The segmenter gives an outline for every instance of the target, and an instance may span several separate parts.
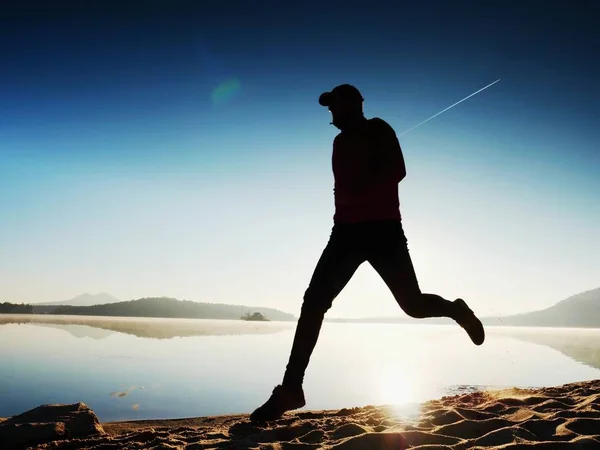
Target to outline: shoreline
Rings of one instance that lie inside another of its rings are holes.
[[[50,322],[59,321],[65,324],[70,321],[79,322],[83,325],[94,326],[89,322],[108,321],[123,322],[139,320],[145,320],[153,322],[168,321],[195,322],[195,321],[232,323],[269,324],[290,326],[297,323],[298,318],[283,320],[270,319],[266,320],[246,320],[239,318],[220,318],[200,317],[164,316],[102,315],[70,314],[39,313],[0,313],[0,320],[4,318],[12,319],[21,318],[27,318],[24,322]],[[404,325],[417,327],[422,326],[445,326],[455,328],[456,324],[450,319],[438,319],[434,318],[420,319],[414,319],[402,317],[395,317],[391,318],[371,319],[352,319],[324,318],[324,324],[369,325]],[[576,325],[554,324],[523,324],[519,323],[507,324],[503,322],[502,318],[490,317],[480,317],[486,328],[501,329],[540,330],[570,330],[591,331],[600,330],[600,324],[589,325],[583,324]]]
[[[368,406],[336,410],[300,410],[286,414],[279,420],[260,425],[249,423],[248,414],[226,415],[170,419],[114,421],[100,423],[92,410],[82,403],[72,405],[47,405],[0,421],[0,442],[6,442],[7,435],[13,439],[11,449],[68,449],[85,448],[91,450],[177,449],[182,450],[213,449],[343,449],[446,449],[457,450],[498,448],[508,450],[535,448],[554,449],[600,449],[600,379],[536,389],[511,389],[482,391],[443,397],[422,403],[419,415],[409,419],[393,406]]]

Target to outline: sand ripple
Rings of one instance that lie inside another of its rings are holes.
[[[425,403],[419,418],[413,421],[399,418],[393,408],[372,406],[334,411],[305,411],[293,413],[265,426],[252,425],[245,415],[173,420],[120,422],[103,424],[106,435],[86,439],[57,441],[38,446],[38,449],[132,450],[137,449],[170,449],[187,450],[210,449],[246,449],[299,450],[323,448],[344,450],[363,449],[467,449],[536,450],[557,449],[600,449],[600,379],[537,390],[512,389],[501,391],[479,392],[443,398]]]

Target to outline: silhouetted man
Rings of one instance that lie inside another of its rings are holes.
[[[303,407],[305,403],[302,385],[305,372],[319,335],[325,313],[361,264],[367,260],[384,281],[405,313],[414,318],[443,317],[451,318],[464,328],[475,345],[481,345],[485,338],[483,325],[463,300],[449,301],[437,295],[421,293],[409,253],[399,210],[398,183],[406,177],[404,158],[395,132],[389,124],[378,118],[366,119],[363,114],[363,97],[354,86],[343,84],[320,96],[319,103],[331,112],[334,125],[342,131],[334,138],[332,161],[334,180],[335,213],[333,226],[329,241],[318,262],[305,294],[289,360],[282,384],[276,387],[268,401],[253,412],[249,419],[259,422],[277,419],[287,411]]]

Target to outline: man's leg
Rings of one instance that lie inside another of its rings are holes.
[[[271,397],[267,402],[252,413],[251,420],[256,421],[274,420],[282,415],[286,411],[304,406],[304,398],[302,390],[303,378],[311,356],[317,342],[324,317],[326,312],[331,306],[333,301],[347,284],[357,269],[365,260],[360,239],[353,231],[353,226],[335,225],[328,243],[321,256],[314,271],[308,287],[305,292],[300,316],[296,328],[292,349],[281,386],[276,387]]]
[[[317,341],[325,314],[330,308],[334,300],[350,280],[358,268],[365,260],[360,243],[355,241],[360,237],[350,231],[343,229],[339,231],[334,229],[330,239],[319,260],[314,271],[307,289],[304,294],[300,317],[297,326],[289,360],[282,384],[294,387],[301,387],[303,382],[304,374]]]
[[[406,239],[401,222],[382,222],[372,234],[369,244],[369,250],[368,261],[379,274],[391,291],[401,308],[410,316],[415,318],[444,317],[452,318],[466,330],[473,342],[477,345],[482,345],[485,336],[483,326],[463,300],[449,301],[438,295],[421,292],[409,252]]]

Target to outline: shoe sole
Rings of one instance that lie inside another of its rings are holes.
[[[299,409],[305,406],[307,402],[303,401],[305,402],[299,402],[295,404],[291,405],[291,407],[287,409],[278,415],[273,415],[267,418],[253,418],[251,413],[250,417],[250,421],[254,423],[262,423],[277,420],[281,418],[282,418],[285,413]]]

